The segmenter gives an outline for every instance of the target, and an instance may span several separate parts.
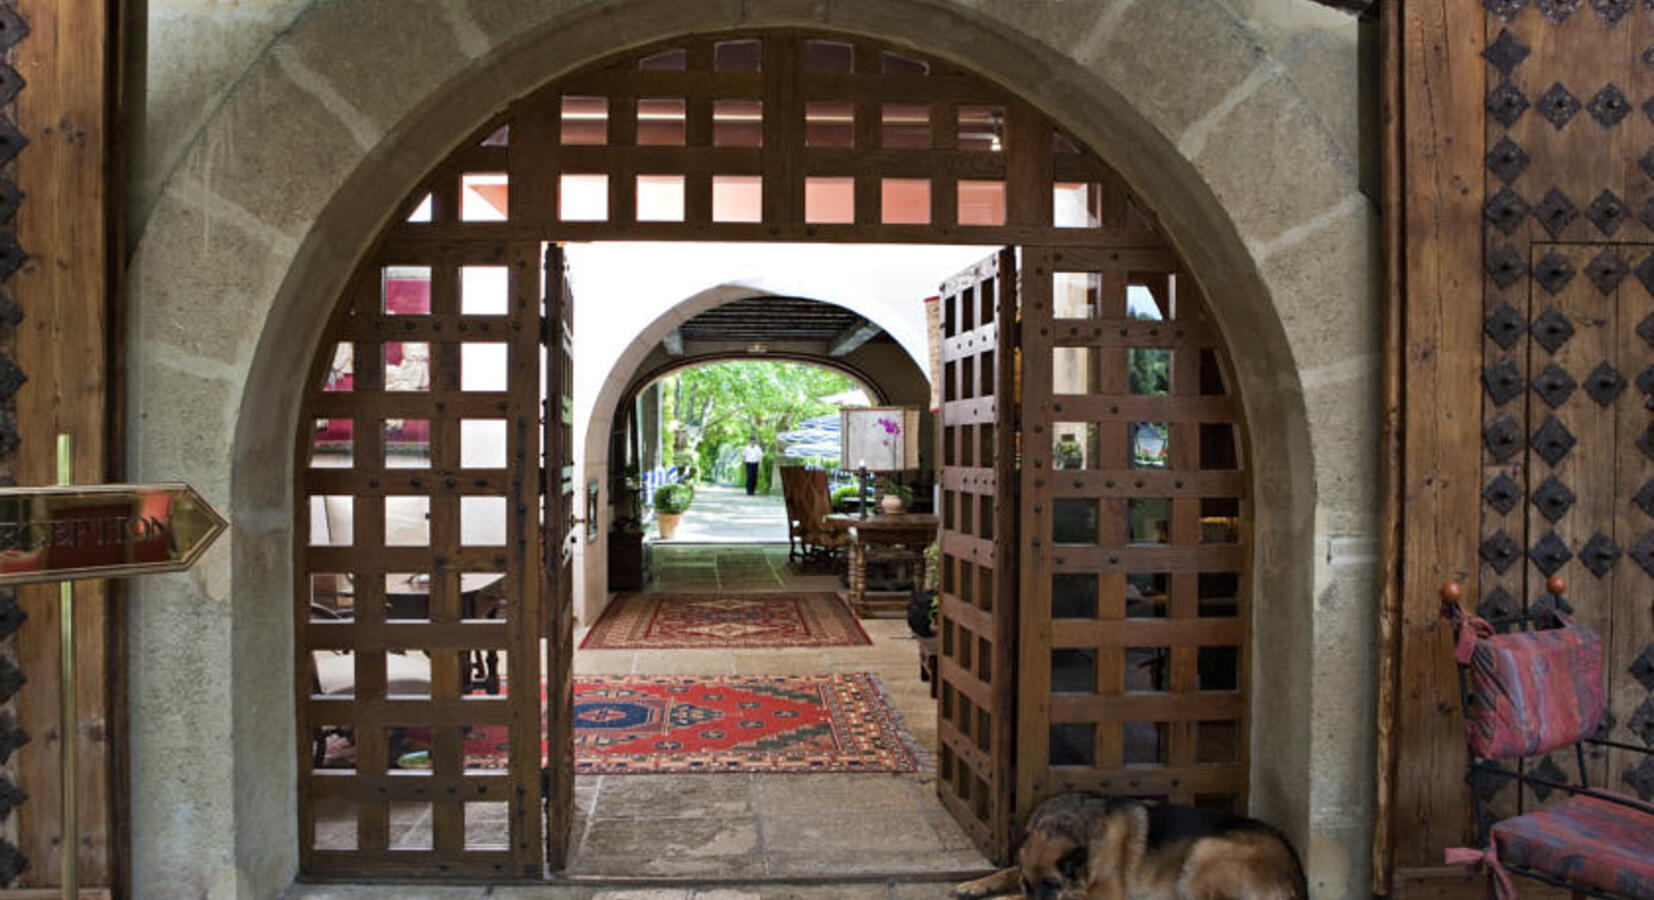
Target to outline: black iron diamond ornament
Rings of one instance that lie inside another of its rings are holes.
[[[1558,189],[1553,187],[1542,197],[1538,206],[1534,207],[1533,216],[1552,238],[1558,237],[1578,216],[1578,209],[1567,196]]]
[[[1611,539],[1597,531],[1579,552],[1579,559],[1593,575],[1600,579],[1610,572],[1621,556],[1621,550]]]
[[[1515,598],[1501,586],[1496,586],[1477,607],[1477,615],[1489,620],[1508,618],[1517,615],[1520,611]]]
[[[1654,747],[1654,696],[1650,696],[1635,710],[1632,716],[1626,723],[1626,727],[1647,746]]]
[[[1496,573],[1503,574],[1516,562],[1520,554],[1520,549],[1513,539],[1501,529],[1485,540],[1479,549],[1479,554],[1482,560],[1494,569]]]
[[[1485,97],[1485,109],[1493,118],[1507,128],[1511,127],[1529,107],[1528,99],[1513,85],[1507,81],[1502,83]]]
[[[1506,244],[1489,255],[1486,261],[1486,269],[1489,275],[1500,288],[1507,288],[1525,275],[1522,257],[1513,245]]]
[[[1537,0],[1536,5],[1545,19],[1553,25],[1559,25],[1567,19],[1579,8],[1581,0]]]
[[[1559,783],[1567,783],[1567,776],[1551,757],[1546,756],[1533,769],[1531,774],[1544,781]],[[1534,794],[1542,801],[1548,798],[1554,789],[1545,784],[1535,782],[1530,784]]]
[[[1507,302],[1501,304],[1489,313],[1484,321],[1484,333],[1499,346],[1504,349],[1510,349],[1525,330],[1522,314]]]
[[[1551,362],[1532,380],[1532,387],[1537,395],[1552,409],[1557,408],[1571,396],[1576,387],[1576,383],[1561,366]]]
[[[1585,274],[1603,296],[1609,296],[1630,271],[1629,266],[1612,248],[1607,248],[1595,256],[1586,266]],[[1615,223],[1613,227],[1617,231],[1619,219],[1617,213],[1605,220]]]
[[[0,764],[6,763],[13,752],[25,745],[31,740],[31,736],[23,729],[19,727],[10,713],[0,712]]]
[[[1530,48],[1515,39],[1507,28],[1502,28],[1497,38],[1484,49],[1482,55],[1500,74],[1505,79],[1509,79],[1515,69],[1531,52]]]
[[[1576,501],[1574,493],[1559,479],[1552,475],[1533,493],[1531,500],[1536,509],[1551,523],[1555,523],[1563,517]]]
[[[1508,534],[1498,531],[1492,537],[1482,542],[1482,547],[1477,551],[1482,557],[1482,562],[1494,567],[1494,571],[1503,574],[1522,556],[1522,551]]]
[[[1631,112],[1631,105],[1629,101],[1616,85],[1609,83],[1597,92],[1587,104],[1587,112],[1604,128],[1614,128]]]
[[[1528,0],[1483,0],[1484,8],[1493,14],[1507,21],[1511,19],[1527,5]]]
[[[1485,447],[1495,462],[1505,462],[1519,451],[1521,444],[1522,428],[1512,415],[1506,414],[1485,427],[1483,434]]]
[[[1547,577],[1556,573],[1573,558],[1573,554],[1562,540],[1553,532],[1548,532],[1529,552],[1528,556],[1538,569]]]
[[[1633,0],[1591,0],[1591,4],[1600,19],[1610,27],[1617,25],[1633,6]]]
[[[1486,166],[1494,175],[1507,184],[1512,182],[1530,165],[1531,159],[1521,146],[1506,136],[1501,138],[1488,153],[1485,158]],[[1644,170],[1654,179],[1654,149],[1646,157],[1649,161]]]
[[[1565,256],[1555,251],[1550,251],[1535,264],[1534,273],[1535,281],[1548,292],[1554,295],[1563,289],[1571,280],[1575,273],[1574,268]]]
[[[1577,115],[1581,108],[1580,101],[1558,80],[1537,99],[1535,105],[1536,111],[1549,122],[1558,131],[1565,126]]]
[[[1566,316],[1554,307],[1546,310],[1535,319],[1531,329],[1534,340],[1548,351],[1553,354],[1573,336],[1574,328]]]
[[[1651,254],[1640,263],[1635,270],[1636,277],[1650,293],[1654,293],[1654,254]],[[1644,335],[1645,339],[1654,345],[1654,326],[1650,326],[1649,334]],[[1650,316],[1644,325],[1654,322],[1654,316]],[[1643,326],[1639,326],[1639,335],[1644,331]]]
[[[1571,432],[1554,416],[1549,416],[1545,421],[1532,435],[1530,443],[1535,452],[1550,465],[1554,466],[1564,458],[1577,442]]]
[[[1487,200],[1484,207],[1484,216],[1502,232],[1507,235],[1513,234],[1521,225],[1529,210],[1528,202],[1519,194],[1507,187],[1503,187]]]
[[[1644,647],[1642,652],[1631,664],[1628,669],[1633,678],[1647,690],[1654,691],[1654,643],[1650,643]]]
[[[1654,519],[1654,478],[1645,483],[1633,498],[1633,503],[1650,517]]]
[[[1614,192],[1604,189],[1587,208],[1585,216],[1604,234],[1610,236],[1617,232],[1630,215],[1630,208]],[[1598,256],[1608,255],[1614,257],[1614,265],[1627,272],[1629,267],[1610,248],[1605,250]]]
[[[1603,360],[1584,379],[1584,390],[1598,405],[1605,408],[1611,405],[1625,389],[1628,383],[1624,376],[1607,362]]]
[[[1485,501],[1502,515],[1508,515],[1520,500],[1521,488],[1508,474],[1502,472],[1485,487],[1482,495]]]
[[[1645,802],[1654,801],[1654,755],[1644,756],[1640,764],[1622,774],[1622,780],[1627,785]]]
[[[1647,574],[1654,577],[1654,530],[1643,535],[1633,547],[1629,554]]]
[[[1502,406],[1521,394],[1523,390],[1523,381],[1521,372],[1511,360],[1506,360],[1484,371],[1483,381],[1485,389],[1496,406]]]

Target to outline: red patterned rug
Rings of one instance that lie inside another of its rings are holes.
[[[700,594],[643,593],[615,598],[582,642],[581,649],[658,649],[810,647],[866,645],[872,642],[846,604],[833,592],[810,593]]]
[[[574,681],[574,753],[576,774],[914,772],[920,768],[918,757],[873,674],[839,673],[825,675],[709,676],[583,676]],[[505,725],[468,728],[464,743],[466,769],[506,769],[509,747]],[[391,736],[390,768],[428,767],[429,732],[423,728],[403,728]],[[353,767],[355,749],[345,738],[329,738],[325,767]]]

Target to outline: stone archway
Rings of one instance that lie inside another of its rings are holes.
[[[1369,636],[1374,578],[1378,348],[1373,209],[1357,188],[1354,162],[1310,97],[1257,35],[1270,24],[1202,0],[1072,3],[1032,17],[1016,3],[975,8],[952,0],[833,0],[819,3],[519,2],[482,6],[432,0],[423,15],[386,0],[343,0],[312,6],[265,51],[195,137],[156,201],[135,254],[129,381],[132,478],[177,477],[182,460],[210,498],[233,515],[234,536],[195,573],[137,586],[131,636],[133,875],[138,892],[270,896],[295,870],[292,781],[291,742],[290,453],[303,374],[294,361],[316,344],[328,309],[365,245],[416,179],[505,101],[599,54],[680,33],[741,27],[821,26],[907,44],[970,67],[1026,96],[1100,154],[1152,204],[1199,281],[1225,287],[1213,310],[1233,348],[1257,455],[1276,464],[1257,468],[1258,527],[1256,640],[1278,664],[1255,671],[1257,730],[1279,743],[1255,768],[1255,809],[1289,826],[1321,891],[1341,896],[1365,882],[1370,722]]]
[[[584,478],[599,481],[598,509],[607,510],[608,497],[609,437],[621,404],[649,380],[663,376],[676,368],[726,359],[757,358],[734,355],[692,361],[674,367],[669,360],[659,360],[656,350],[669,332],[698,314],[738,300],[768,297],[770,292],[737,285],[719,285],[683,299],[642,328],[610,365],[590,406],[578,405],[577,420],[587,423],[583,434],[577,434],[577,470],[585,472]],[[600,527],[598,540],[585,545],[583,562],[577,565],[574,602],[581,622],[590,622],[601,609],[607,595],[607,530]],[[902,374],[924,386],[900,397],[903,402],[918,404],[928,400],[929,385],[925,370],[917,355],[925,350],[897,342],[898,352],[911,366],[911,371]],[[873,376],[830,356],[801,355],[798,361],[837,370],[872,385]],[[886,312],[867,302],[849,301],[851,309],[875,324],[881,325]],[[882,393],[891,395],[891,387],[882,385]],[[892,372],[884,372],[887,381]]]

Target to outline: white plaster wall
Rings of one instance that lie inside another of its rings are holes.
[[[1234,354],[1253,437],[1256,504],[1254,806],[1299,841],[1320,898],[1364,892],[1370,792],[1371,633],[1379,412],[1375,212],[1355,184],[1355,23],[1298,0],[525,0],[314,0],[302,3],[151,3],[148,118],[137,162],[129,354],[130,476],[140,479],[188,478],[232,518],[232,535],[192,574],[146,581],[135,590],[131,631],[133,873],[137,897],[272,897],[295,873],[291,597],[291,458],[302,372],[345,277],[397,201],[464,135],[529,87],[614,49],[690,31],[753,26],[820,26],[881,37],[961,62],[1029,97],[1107,159],[1151,204],[1206,291]]]

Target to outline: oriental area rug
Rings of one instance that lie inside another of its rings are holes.
[[[912,772],[920,770],[920,757],[873,673],[836,673],[823,675],[699,676],[581,676],[574,682],[574,757],[576,774],[813,773]],[[466,770],[507,768],[509,748],[506,726],[469,727],[463,740]],[[390,768],[429,768],[429,730],[410,726],[396,729],[390,740]],[[353,767],[355,748],[347,738],[333,736],[328,739],[324,767]]]
[[[848,606],[833,592],[808,593],[702,594],[651,593],[625,595],[613,600],[579,646],[583,649],[664,649],[821,647],[869,645],[871,641]]]

